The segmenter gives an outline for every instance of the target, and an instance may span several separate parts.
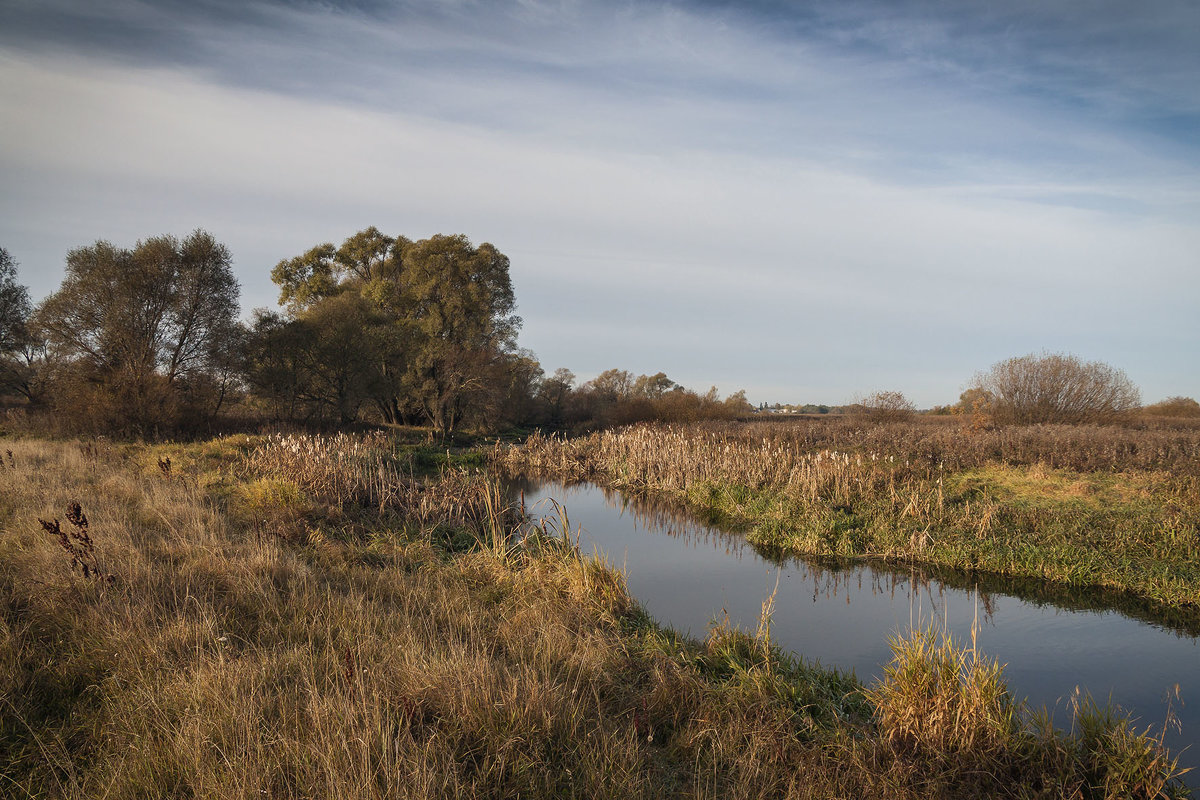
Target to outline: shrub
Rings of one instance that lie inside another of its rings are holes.
[[[1077,424],[1112,422],[1140,407],[1140,392],[1124,372],[1102,362],[1084,362],[1072,354],[1032,354],[998,362],[987,372],[976,375],[974,388],[991,396],[990,413],[997,423],[1022,424],[1047,423]]]
[[[1156,416],[1191,418],[1200,418],[1200,403],[1189,397],[1175,396],[1143,408],[1143,413]]]
[[[872,394],[857,403],[858,409],[869,421],[882,423],[887,422],[904,421],[912,418],[915,412],[915,407],[900,391],[880,391]]]

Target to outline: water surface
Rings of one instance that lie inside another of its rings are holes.
[[[889,639],[916,626],[936,624],[966,643],[975,627],[979,649],[1002,663],[1011,693],[1052,710],[1059,726],[1069,725],[1071,695],[1084,690],[1101,702],[1109,699],[1134,715],[1138,728],[1161,728],[1171,714],[1180,725],[1168,727],[1166,742],[1183,766],[1200,766],[1200,652],[1194,619],[1157,620],[1144,609],[1088,608],[1104,599],[1022,582],[988,581],[986,587],[962,575],[945,574],[940,580],[922,572],[771,557],[754,550],[741,536],[701,524],[678,508],[632,498],[588,484],[572,485],[519,480],[513,484],[533,514],[553,514],[550,498],[564,506],[583,552],[598,554],[626,573],[629,591],[659,623],[703,639],[711,623],[727,614],[731,623],[751,631],[756,628],[765,597],[776,592],[771,634],[776,644],[826,666],[854,671],[865,683],[876,679],[890,658]],[[1200,783],[1200,769],[1186,776],[1193,785]]]

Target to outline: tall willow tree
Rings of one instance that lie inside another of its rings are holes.
[[[486,242],[475,249],[465,236],[435,236],[404,248],[403,266],[396,286],[403,316],[416,331],[409,371],[411,386],[429,421],[445,433],[453,429],[473,405],[483,403],[495,384],[497,370],[502,367],[502,355],[513,348],[520,321],[515,315],[515,299],[509,275],[509,259]]]
[[[438,235],[419,241],[388,237],[373,226],[350,237],[339,247],[323,243],[296,257],[281,261],[272,272],[291,326],[328,329],[353,310],[356,315],[357,384],[387,422],[426,420],[446,435],[471,413],[479,413],[493,405],[496,395],[508,391],[508,370],[520,360],[513,357],[519,326],[507,257],[490,244],[475,246],[463,235]],[[308,364],[308,374],[279,375],[279,387],[302,385],[298,393],[327,406],[336,402],[328,385],[323,388],[310,375],[335,367],[310,345],[310,353],[295,362]]]

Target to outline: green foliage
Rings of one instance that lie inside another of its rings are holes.
[[[32,311],[27,288],[17,282],[17,264],[5,248],[0,248],[0,396],[14,391],[28,395],[28,378],[26,366],[21,357],[32,342],[28,329],[28,321]]]
[[[23,344],[25,324],[31,312],[30,302],[27,289],[16,281],[16,262],[4,248],[0,248],[0,358],[16,351]]]
[[[425,421],[448,435],[465,417],[499,419],[510,404],[528,401],[541,368],[527,355],[514,352],[519,325],[507,258],[489,243],[474,247],[464,235],[438,235],[419,241],[389,237],[373,227],[350,236],[338,249],[327,243],[277,265],[271,276],[281,288],[280,301],[288,307],[287,317],[263,314],[257,320],[248,365],[249,380],[272,404],[277,413],[320,417],[329,412],[342,423],[356,419],[367,401],[389,423]]]
[[[333,245],[326,243],[312,248],[303,255],[278,262],[271,275],[273,281],[280,286],[280,303],[295,309],[303,309],[320,300],[338,293],[338,283],[336,279],[334,258],[335,252]]]

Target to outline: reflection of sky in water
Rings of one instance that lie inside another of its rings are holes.
[[[911,573],[878,571],[865,566],[835,570],[792,559],[780,564],[761,556],[738,536],[701,525],[676,509],[627,500],[617,493],[587,485],[525,484],[525,503],[536,516],[553,513],[546,497],[564,504],[573,528],[581,527],[580,546],[585,553],[599,552],[613,565],[626,571],[629,590],[659,622],[702,639],[710,623],[727,612],[732,622],[750,631],[756,627],[764,599],[778,583],[772,630],[777,644],[824,665],[852,670],[869,682],[890,658],[888,638],[915,625],[940,624],[963,643],[969,643],[973,623],[979,625],[978,644],[983,653],[1005,664],[1009,690],[1034,704],[1056,708],[1060,724],[1068,723],[1067,700],[1078,685],[1101,701],[1110,698],[1139,717],[1138,727],[1160,727],[1167,714],[1166,695],[1178,684],[1183,705],[1173,700],[1171,707],[1182,723],[1182,733],[1168,732],[1168,744],[1176,751],[1190,744],[1180,763],[1200,766],[1200,649],[1195,638],[1177,635],[1111,611],[1076,611],[1029,603],[1009,595],[959,590]],[[1187,776],[1193,784],[1200,782],[1199,770]]]

